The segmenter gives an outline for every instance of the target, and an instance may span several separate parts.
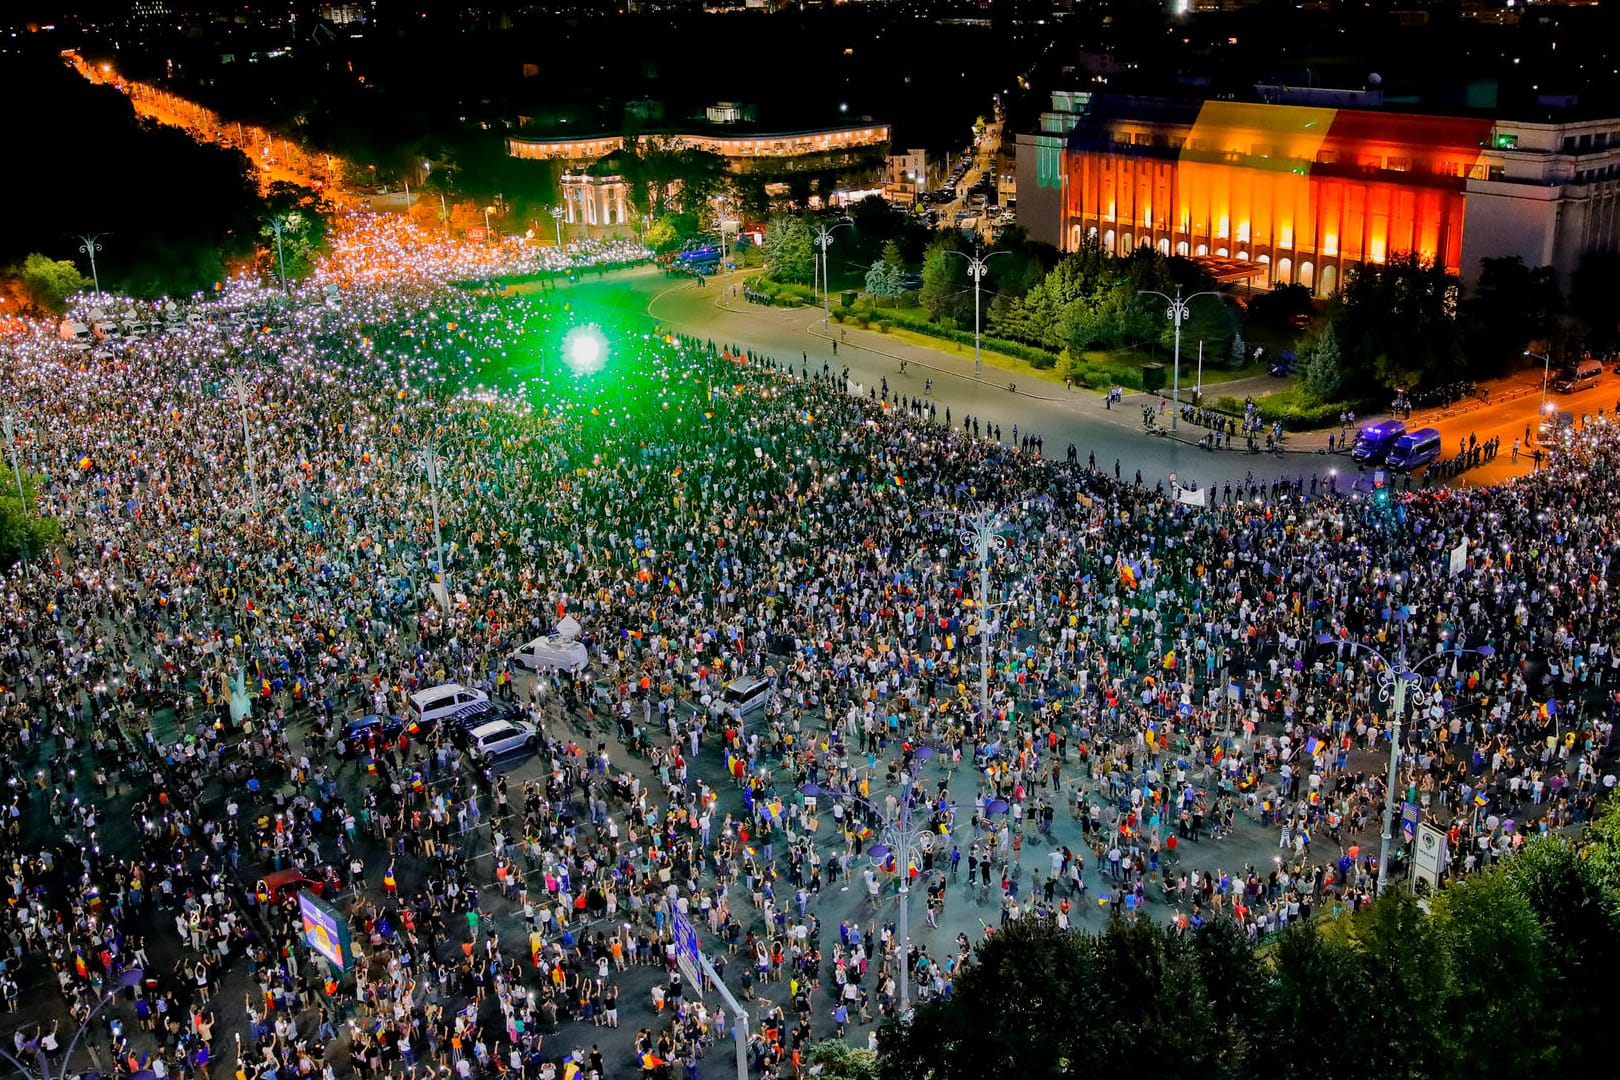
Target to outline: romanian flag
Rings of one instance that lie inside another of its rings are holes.
[[[1118,567],[1122,584],[1131,589],[1137,588],[1138,584],[1135,573],[1130,566],[1122,562]]]
[[[904,478],[897,475],[893,477],[896,487],[903,487],[905,484]]]
[[[94,465],[93,458],[89,455],[84,455],[78,462],[79,467],[83,470],[90,470]]]

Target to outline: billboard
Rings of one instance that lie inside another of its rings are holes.
[[[317,953],[342,970],[347,970],[354,958],[352,941],[345,919],[331,906],[307,890],[298,892],[298,898],[305,942]]]

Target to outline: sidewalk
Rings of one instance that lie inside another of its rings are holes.
[[[772,318],[795,331],[843,349],[856,349],[935,376],[958,379],[987,391],[1000,390],[1020,397],[1054,403],[1087,420],[1100,420],[1121,431],[1166,439],[1195,448],[1212,429],[1174,419],[1169,387],[1158,393],[1126,392],[1115,408],[1107,408],[1103,392],[1080,387],[1069,390],[1038,377],[1019,378],[1020,373],[985,360],[982,377],[974,377],[972,347],[943,341],[936,345],[911,342],[871,328],[827,324],[823,309],[811,306],[779,307],[749,304],[728,292],[737,272],[721,276],[714,307],[732,314]],[[1539,373],[1525,371],[1483,385],[1489,399],[1474,398],[1397,417],[1387,410],[1355,417],[1355,423],[1306,431],[1285,431],[1282,449],[1266,453],[1262,436],[1260,450],[1250,453],[1241,437],[1217,450],[1204,446],[1209,453],[1278,458],[1298,456],[1329,457],[1346,473],[1357,469],[1348,452],[1358,428],[1396,418],[1411,428],[1439,427],[1449,446],[1473,431],[1485,438],[1498,433],[1504,440],[1498,457],[1457,477],[1459,483],[1494,482],[1533,471],[1527,442],[1517,463],[1510,458],[1514,430],[1539,420]],[[1203,396],[1207,408],[1219,397],[1256,397],[1294,385],[1291,380],[1257,376],[1207,387]],[[1157,406],[1161,398],[1169,403],[1151,431],[1143,428],[1140,409]],[[1192,405],[1192,386],[1181,386],[1181,402]]]

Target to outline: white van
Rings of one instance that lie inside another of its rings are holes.
[[[586,668],[589,662],[588,650],[578,641],[558,633],[534,639],[508,655],[510,659],[516,666],[533,671],[565,671],[576,674]]]
[[[733,681],[725,686],[717,700],[712,705],[716,715],[726,715],[745,716],[765,706],[774,692],[774,679],[746,676]]]
[[[487,694],[479,690],[468,688],[456,683],[446,683],[410,694],[411,718],[419,723],[438,720],[473,702],[487,700]]]

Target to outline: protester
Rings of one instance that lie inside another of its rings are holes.
[[[790,1075],[811,1038],[867,1031],[897,1007],[901,974],[919,997],[944,993],[971,940],[930,931],[973,894],[1002,917],[1072,921],[1097,908],[1184,925],[1231,916],[1255,935],[1371,898],[1388,747],[1380,653],[1422,665],[1401,733],[1400,797],[1449,830],[1459,874],[1504,857],[1529,833],[1584,821],[1604,788],[1619,660],[1607,597],[1620,444],[1606,424],[1575,433],[1538,474],[1495,488],[1371,497],[1256,484],[1195,507],[1079,463],[1045,460],[1039,435],[985,438],[900,395],[854,392],[845,377],[663,332],[597,327],[616,359],[598,374],[541,362],[588,322],[563,293],[515,294],[497,284],[522,266],[420,234],[401,222],[355,215],[338,230],[334,256],[288,298],[234,281],[166,333],[83,354],[44,328],[4,345],[20,463],[66,542],[6,574],[0,621],[0,746],[8,768],[11,903],[0,919],[22,965],[49,962],[76,1017],[158,936],[179,969],[149,980],[110,1045],[112,1069],[306,1076],[346,1059],[361,1074],[664,1075],[732,1035],[729,1019],[682,983],[671,936],[674,912],[690,917],[741,999],[757,1001],[749,1057],[763,1075]],[[345,740],[343,722],[362,713],[409,715],[410,692],[452,680],[516,704],[541,725],[540,773],[518,781],[470,759],[444,723],[421,736]],[[296,897],[237,887],[295,867],[343,910],[367,962],[342,980],[306,951]],[[568,617],[581,625],[589,672],[517,674],[506,655]],[[1266,829],[1277,841],[1273,865],[1193,866],[1187,846]],[[958,514],[999,507],[1006,525],[984,597]],[[630,1066],[572,1046],[628,1009],[645,1019]],[[763,712],[739,717],[722,705],[730,680],[769,672],[777,681]],[[885,906],[903,878],[928,924],[904,943]],[[847,883],[880,905],[833,928],[820,917]],[[217,1022],[223,976],[248,985],[239,1032]],[[884,822],[927,827],[904,865]],[[572,257],[616,264],[634,252],[602,246]],[[981,632],[989,633],[988,701],[978,691]],[[430,487],[419,448],[440,454]]]

